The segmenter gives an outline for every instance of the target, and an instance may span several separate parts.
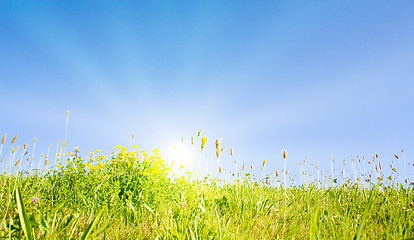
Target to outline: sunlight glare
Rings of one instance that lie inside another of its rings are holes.
[[[194,164],[196,160],[196,156],[194,148],[191,145],[181,142],[172,146],[169,150],[167,154],[167,161],[171,164],[173,165],[172,170],[176,172],[183,171],[190,171],[190,173],[193,169],[193,164]]]

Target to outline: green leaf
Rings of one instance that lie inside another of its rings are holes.
[[[109,227],[116,223],[115,221],[111,221],[107,223],[103,226],[95,231],[91,236],[93,238],[97,235],[101,233],[102,232],[104,232],[104,236],[105,238],[105,233],[104,231]]]
[[[196,240],[195,236],[190,226],[187,226],[189,230],[190,234],[192,240]]]
[[[83,235],[81,239],[82,240],[88,239],[88,238],[91,234],[93,229],[97,224],[102,214],[106,207],[104,207],[96,216],[89,225]]]
[[[375,191],[377,186],[375,186],[372,190],[370,195],[368,201],[367,205],[363,214],[361,222],[358,228],[358,230],[356,234],[353,239],[355,240],[359,240],[361,237],[362,231],[364,227],[365,223],[365,221],[369,212],[371,208],[372,202],[372,197]]]
[[[127,199],[127,203],[131,210],[133,211],[134,215],[135,221],[138,221],[138,215],[135,209],[135,208],[132,203],[128,200]]]
[[[27,239],[32,240],[33,238],[31,230],[31,225],[29,219],[29,218],[25,209],[24,204],[22,200],[21,193],[19,186],[17,186],[16,189],[15,194],[16,192],[16,200],[18,211],[19,216],[21,225]]]

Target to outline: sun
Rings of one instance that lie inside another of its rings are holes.
[[[172,170],[176,172],[179,171],[193,171],[193,168],[195,164],[196,158],[196,153],[194,148],[192,145],[184,143],[185,142],[180,142],[171,146],[167,153],[167,160],[171,165],[172,163]]]

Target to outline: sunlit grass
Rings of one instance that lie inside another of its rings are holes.
[[[0,149],[3,169],[0,178],[0,238],[11,239],[214,239],[409,239],[414,237],[414,191],[407,171],[403,170],[400,177],[395,163],[390,164],[391,173],[386,175],[378,155],[369,160],[358,156],[337,166],[331,157],[331,171],[325,172],[320,170],[318,164],[309,166],[307,159],[299,163],[300,173],[293,176],[286,167],[288,152],[284,149],[279,156],[284,165],[280,175],[278,169],[272,169],[266,160],[262,162],[260,178],[256,178],[253,168],[239,163],[233,159],[233,148],[226,153],[220,139],[210,141],[201,132],[189,142],[181,141],[169,154],[175,161],[174,165],[156,149],[147,152],[134,145],[130,149],[117,145],[112,154],[103,154],[99,149],[88,151],[84,156],[77,147],[71,152],[64,152],[66,141],[57,144],[55,153],[50,153],[50,149],[37,160],[42,166],[34,167],[34,155],[29,153],[27,144],[14,146],[17,136],[7,143],[7,136],[3,137]],[[221,163],[225,159],[234,163],[234,169],[224,169]],[[205,159],[202,153],[208,149],[215,149],[209,154],[215,157]],[[194,151],[183,161],[186,151]],[[343,168],[336,173],[335,167]]]

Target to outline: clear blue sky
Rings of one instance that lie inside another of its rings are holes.
[[[264,159],[274,165],[282,166],[282,149],[288,150],[288,168],[297,171],[296,163],[308,156],[311,161],[328,170],[330,154],[336,159],[339,169],[341,160],[349,160],[352,154],[370,158],[378,152],[383,162],[395,160],[394,156],[403,148],[409,162],[414,154],[414,110],[414,2],[410,1],[144,1],[0,1],[0,93],[1,97],[0,134],[7,133],[9,140],[18,133],[20,143],[31,142],[37,136],[36,156],[47,150],[47,146],[64,137],[66,116],[69,109],[68,148],[78,146],[86,155],[92,147],[111,152],[115,145],[131,146],[131,134],[135,134],[135,144],[146,149],[160,147],[160,140],[167,146],[180,141],[182,135],[187,141],[201,129],[212,146],[215,138],[222,138],[222,145],[235,151],[234,158],[258,169]]]

